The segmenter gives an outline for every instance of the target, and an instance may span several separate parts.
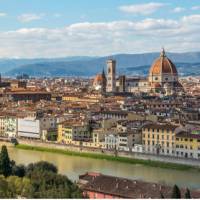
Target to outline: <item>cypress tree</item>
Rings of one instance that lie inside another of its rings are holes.
[[[187,187],[185,194],[185,199],[191,199],[191,196],[190,191]]]
[[[180,190],[177,185],[174,185],[172,192],[172,194],[171,198],[174,199],[180,199],[181,198],[181,194]]]
[[[7,148],[5,145],[3,145],[1,150],[0,157],[0,174],[2,174],[6,177],[10,175],[11,175],[12,170],[11,163],[8,153]]]

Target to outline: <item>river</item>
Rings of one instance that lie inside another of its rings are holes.
[[[99,172],[104,174],[116,176],[121,177],[125,177],[131,179],[136,179],[153,182],[164,183],[170,185],[176,184],[181,187],[187,187],[195,189],[200,189],[200,172],[195,170],[183,171],[151,167],[142,165],[138,165],[102,160],[80,157],[76,157],[59,154],[44,152],[25,150],[18,149],[11,147],[8,148],[9,154],[11,159],[15,160],[17,164],[24,164],[26,165],[32,162],[42,161],[41,160],[50,162],[56,165],[59,171],[59,173],[67,175],[70,179],[74,180],[78,180],[78,175],[82,174],[88,171]]]

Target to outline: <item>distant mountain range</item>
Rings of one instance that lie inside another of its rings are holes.
[[[106,67],[106,60],[110,58],[117,60],[117,71],[119,74],[134,75],[141,75],[145,76],[148,72],[150,67],[154,60],[158,57],[160,53],[145,53],[143,54],[119,54],[110,56],[98,57],[90,57],[84,56],[72,57],[49,59],[0,59],[0,70],[3,75],[10,76],[15,76],[20,74],[25,73],[31,76],[92,76],[98,73],[101,73],[102,69]],[[186,53],[167,53],[167,55],[174,63],[177,67],[179,74],[183,76],[190,75],[200,75],[200,52],[190,52]]]

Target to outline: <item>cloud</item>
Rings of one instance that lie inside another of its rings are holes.
[[[7,16],[7,13],[1,12],[0,13],[0,17],[4,17]]]
[[[149,3],[144,4],[140,4],[124,5],[119,7],[120,10],[124,12],[138,15],[147,15],[151,14],[155,12],[160,8],[166,5],[162,3],[151,2]]]
[[[174,52],[193,51],[200,51],[200,38],[199,34],[200,30],[200,15],[188,15],[177,20],[165,19],[158,19],[148,18],[141,20],[134,20],[103,22],[93,23],[89,22],[77,23],[69,25],[65,27],[53,29],[49,28],[25,28],[9,31],[0,32],[0,57],[60,57],[82,55],[88,55],[92,56],[107,55],[118,53],[135,53],[159,51],[162,46],[166,47],[166,49]]]
[[[23,23],[27,23],[33,21],[42,19],[45,15],[46,14],[41,14],[27,13],[28,14],[23,14],[19,16],[18,15],[18,20]]]
[[[200,10],[200,6],[194,6],[190,9],[193,10]]]
[[[174,14],[175,13],[179,13],[185,11],[186,9],[182,7],[177,7],[173,9]]]

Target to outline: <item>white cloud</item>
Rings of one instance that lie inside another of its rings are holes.
[[[124,12],[129,13],[143,15],[147,15],[151,14],[155,12],[160,8],[166,5],[162,3],[150,2],[151,3],[141,4],[136,4],[128,5],[120,6],[119,9]]]
[[[77,23],[61,28],[54,29],[46,28],[26,28],[10,31],[0,32],[0,57],[58,57],[80,55],[106,55],[118,53],[139,53],[144,52],[159,51],[162,46],[166,47],[166,49],[174,52],[191,51],[200,51],[200,15],[191,15],[182,17],[178,20],[160,19],[156,19],[148,18],[143,20],[135,21],[128,20],[126,21],[119,21],[92,23],[89,22]]]
[[[27,13],[28,14],[23,14],[19,16],[18,15],[18,20],[23,23],[27,23],[33,21],[42,19],[45,15],[46,14],[41,14]]]
[[[194,6],[190,9],[193,10],[200,10],[200,6]]]
[[[7,13],[1,12],[0,13],[0,17],[4,17],[7,16]]]
[[[177,7],[173,9],[174,14],[175,13],[179,13],[185,11],[186,9],[182,7]]]

